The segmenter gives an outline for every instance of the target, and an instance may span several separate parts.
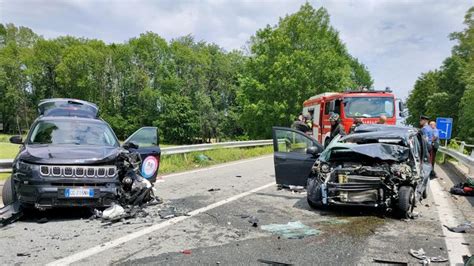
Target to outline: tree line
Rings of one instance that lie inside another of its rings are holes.
[[[437,117],[452,117],[454,122],[453,131],[453,136],[465,140],[474,141],[474,30],[474,7],[471,7],[466,13],[464,21],[465,28],[460,32],[455,32],[450,35],[451,40],[455,40],[456,42],[449,57],[445,59],[439,69],[432,70],[422,74],[417,80],[407,100],[407,105],[410,113],[407,119],[407,123],[417,126],[421,114],[429,115],[433,120]]]
[[[288,126],[301,109],[303,101],[313,95],[328,91],[340,91],[351,87],[372,86],[372,80],[365,66],[349,54],[337,31],[331,26],[328,12],[323,8],[315,9],[307,2],[295,13],[281,18],[278,24],[258,30],[249,42],[248,51],[227,51],[216,44],[197,41],[190,35],[167,41],[156,33],[146,32],[123,43],[106,43],[100,40],[63,36],[52,39],[45,39],[28,28],[11,24],[0,24],[0,119],[5,133],[12,133],[27,129],[36,117],[36,106],[41,99],[56,97],[78,98],[96,103],[100,107],[100,116],[111,125],[119,138],[123,139],[141,126],[148,125],[159,126],[162,141],[169,143],[192,143],[212,140],[260,138],[270,138],[271,126],[277,125]]]

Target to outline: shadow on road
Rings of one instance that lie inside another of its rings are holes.
[[[25,210],[23,216],[20,220],[26,223],[37,223],[54,222],[75,220],[84,219],[88,219],[93,215],[92,209],[88,208],[78,207],[72,208],[57,208],[41,211],[34,209],[29,209]]]

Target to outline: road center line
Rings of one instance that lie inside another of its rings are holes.
[[[273,182],[262,186],[242,193],[220,201],[209,205],[199,209],[197,209],[188,213],[188,216],[179,216],[151,226],[119,238],[96,246],[91,248],[66,257],[52,262],[46,265],[68,265],[107,250],[132,240],[180,222],[207,211],[212,209],[234,201],[259,191],[275,185],[275,183]]]
[[[446,192],[442,190],[441,186],[438,181],[435,179],[430,181],[430,188],[435,202],[438,206],[437,207],[439,219],[442,224],[442,229],[443,233],[446,237],[444,237],[448,253],[449,261],[449,265],[464,265],[462,257],[464,255],[470,255],[469,249],[464,245],[462,243],[466,242],[462,233],[455,233],[450,231],[446,228],[443,225],[452,226],[456,226],[464,221],[460,220],[456,217],[463,217],[462,213],[451,203],[450,203]]]

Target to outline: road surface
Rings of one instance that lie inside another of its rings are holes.
[[[444,190],[450,185],[448,175],[443,169],[437,168],[439,178],[431,183],[429,197],[415,209],[420,215],[416,219],[405,221],[383,216],[379,213],[356,209],[347,209],[318,211],[310,209],[306,202],[306,194],[278,189],[274,183],[273,161],[271,155],[259,158],[235,162],[199,170],[165,176],[164,181],[155,184],[160,195],[166,203],[148,208],[151,216],[129,220],[129,224],[119,223],[108,226],[97,220],[89,220],[90,213],[86,210],[64,210],[50,211],[44,214],[48,219],[47,223],[37,223],[37,216],[31,215],[16,223],[0,229],[0,260],[2,264],[67,264],[80,265],[101,264],[150,265],[229,264],[262,265],[262,260],[299,265],[321,264],[336,265],[373,264],[375,259],[386,259],[417,264],[418,260],[409,255],[409,250],[423,248],[429,256],[442,256],[450,259],[451,265],[462,261],[461,256],[472,252],[473,234],[456,234],[443,229],[442,224],[455,225],[465,220],[466,213],[472,213],[472,205],[463,205],[459,210],[456,201]],[[307,227],[299,233],[312,235],[289,240],[283,234],[274,234],[262,229],[271,224],[286,224],[290,222],[299,222]],[[188,215],[165,220],[159,218],[157,210],[171,205]],[[248,222],[248,215],[258,218],[257,228]]]

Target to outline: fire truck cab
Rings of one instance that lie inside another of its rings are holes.
[[[395,96],[390,90],[382,91],[364,90],[362,91],[328,92],[314,96],[304,102],[302,114],[306,115],[309,114],[312,119],[312,133],[313,137],[326,146],[331,129],[331,125],[329,119],[331,113],[336,113],[340,115],[341,122],[346,132],[349,133],[350,129],[354,122],[354,118],[360,118],[364,124],[374,124],[378,122],[381,115],[387,116],[386,124],[396,125],[396,117]],[[400,109],[404,108],[402,103],[400,103]]]

